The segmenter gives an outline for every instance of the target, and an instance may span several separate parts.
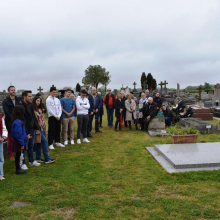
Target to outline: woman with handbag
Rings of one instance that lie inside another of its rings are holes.
[[[3,146],[3,142],[7,139],[8,133],[8,132],[5,125],[4,118],[3,120],[1,113],[0,115],[0,180],[4,180],[5,179],[4,176],[3,167],[4,161]]]
[[[33,100],[34,112],[40,128],[40,134],[36,135],[35,136],[35,143],[37,144],[36,153],[36,161],[39,162],[44,162],[47,164],[55,162],[55,160],[50,157],[48,150],[48,145],[46,137],[46,127],[44,115],[44,111],[42,103],[42,99],[38,96],[35,96]],[[44,159],[43,161],[41,158],[41,148],[43,149]]]

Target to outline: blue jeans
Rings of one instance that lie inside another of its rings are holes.
[[[107,110],[108,124],[108,126],[113,126],[113,114],[114,110],[113,107],[108,107]]]
[[[92,130],[92,124],[94,116],[95,116],[95,131],[98,131],[99,130],[99,126],[98,121],[100,114],[99,110],[98,112],[90,116],[89,117],[88,130],[90,134]]]
[[[3,168],[4,161],[3,146],[3,142],[1,142],[0,145],[0,177],[4,175]],[[1,138],[1,134],[0,136]]]
[[[41,147],[43,148],[43,152],[45,161],[46,162],[50,160],[51,160],[50,156],[48,152],[48,143],[46,138],[44,134],[44,131],[41,130],[40,132],[41,134],[41,143],[39,143],[37,144],[36,153],[36,160],[41,160]]]
[[[170,117],[165,117],[165,123],[169,128],[171,126],[172,118]]]
[[[34,160],[33,155],[34,144],[35,138],[35,130],[33,130],[29,133],[31,134],[32,138],[27,140],[26,145],[28,154],[29,162],[32,163],[33,163]],[[24,157],[23,164],[25,164],[25,159],[26,155],[24,150],[23,157]]]

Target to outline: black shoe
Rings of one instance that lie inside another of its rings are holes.
[[[116,132],[119,130],[115,129]]]
[[[97,131],[95,132],[97,133],[101,133],[103,132],[99,130]]]
[[[98,127],[103,128],[101,125]]]
[[[21,170],[16,170],[16,174],[26,174],[28,173],[24,170],[20,169]]]
[[[93,135],[89,134],[86,136],[91,138],[92,136]]]

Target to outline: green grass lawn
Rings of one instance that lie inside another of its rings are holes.
[[[55,164],[43,164],[39,167],[30,167],[27,175],[16,175],[14,162],[9,161],[6,157],[4,168],[6,180],[0,182],[0,219],[104,219],[153,219],[157,220],[164,219],[220,219],[220,171],[207,171],[191,172],[172,174],[167,173],[149,153],[145,148],[157,144],[165,144],[171,143],[170,137],[150,137],[144,133],[139,131],[125,129],[121,132],[116,132],[111,128],[107,128],[105,119],[102,134],[96,134],[92,132],[93,138],[90,138],[91,143],[57,148],[53,151],[49,151],[52,157],[56,159]],[[199,135],[198,142],[220,142],[220,134]],[[23,207],[10,208],[11,204],[16,201],[23,202],[30,205]]]

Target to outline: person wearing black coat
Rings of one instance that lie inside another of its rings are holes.
[[[123,129],[122,128],[120,124],[120,117],[122,117],[122,112],[123,112],[125,108],[125,104],[123,100],[122,101],[121,93],[118,93],[117,98],[115,101],[115,115],[116,119],[115,126],[115,131],[119,131],[117,129],[118,123],[119,125],[119,130]]]
[[[162,106],[163,110],[165,119],[165,122],[166,126],[170,127],[171,125],[171,124],[173,117],[172,111],[168,108],[170,107],[166,107],[165,105]]]
[[[88,94],[88,98],[90,106],[89,110],[88,111],[89,117],[87,129],[87,137],[92,137],[90,128],[92,127],[92,123],[91,125],[92,121],[91,118],[93,117],[94,111],[93,113],[94,105],[94,101],[91,95]],[[83,130],[81,132],[83,135]]]
[[[153,100],[156,104],[157,102],[157,109],[159,110],[161,108],[162,104],[162,99],[160,98],[160,94],[158,93],[157,92]]]
[[[33,106],[32,101],[32,92],[33,91],[27,90],[22,93],[23,100],[22,103],[25,109],[25,115],[24,113],[25,122],[25,126],[27,135],[31,135],[31,138],[27,140],[28,151],[29,165],[32,166],[39,166],[40,164],[35,161],[33,157],[33,153],[35,137],[35,134],[40,134],[38,122],[35,115]],[[25,163],[25,158],[24,159],[24,165]],[[23,156],[25,157],[25,155]]]
[[[126,109],[125,107],[122,113],[122,121],[124,122],[124,126],[127,127],[128,127],[126,119]],[[126,98],[124,91],[121,92],[123,102],[125,103],[126,99],[127,101],[127,96]]]
[[[18,105],[22,105],[22,101],[16,95],[16,90],[14,86],[9,86],[8,88],[8,92],[9,96],[4,100],[2,106],[3,106],[3,110],[5,115],[5,121],[6,127],[8,131],[7,147],[7,151],[10,158],[10,160],[14,160],[14,153],[12,149],[13,141],[13,139],[11,133],[11,121],[14,109],[14,106]]]
[[[152,120],[157,114],[157,103],[153,102],[153,98],[151,97],[148,98],[148,102],[147,104],[143,106],[144,107],[140,109],[140,112],[143,112],[144,124],[144,130],[147,131],[148,131],[148,126],[150,122],[150,120]]]
[[[102,117],[104,114],[104,105],[103,98],[101,97],[102,101],[102,105],[100,109],[100,114],[99,119],[100,117],[99,122],[99,127],[102,128]],[[97,93],[101,96],[101,92],[99,92]]]

